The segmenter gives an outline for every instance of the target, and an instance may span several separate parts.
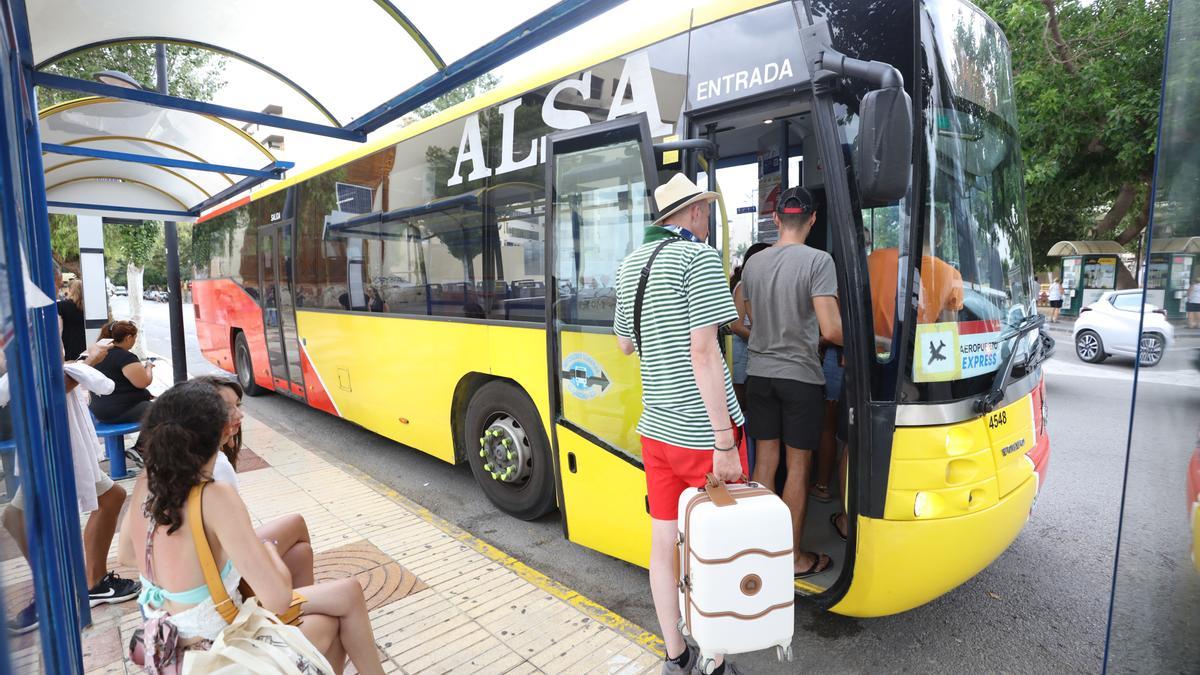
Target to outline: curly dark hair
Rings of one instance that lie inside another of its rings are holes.
[[[242,387],[235,379],[218,375],[195,376],[192,381],[206,382],[218,388],[222,387],[234,392],[240,405],[244,397],[244,391]],[[236,435],[225,445],[220,448],[232,465],[236,470],[238,457],[243,444],[242,431],[239,429]]]
[[[204,479],[200,469],[217,453],[223,427],[227,420],[227,408],[216,387],[209,382],[188,381],[174,386],[159,396],[144,418],[140,437],[149,491],[145,512],[155,523],[168,527],[167,534],[173,533],[182,525],[184,508],[190,489]]]

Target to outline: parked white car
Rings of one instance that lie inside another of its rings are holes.
[[[1081,360],[1090,363],[1099,363],[1111,355],[1136,357],[1141,346],[1140,365],[1152,367],[1158,364],[1174,341],[1174,328],[1167,320],[1166,312],[1150,303],[1143,306],[1143,295],[1140,289],[1107,292],[1097,301],[1083,308],[1074,325],[1073,333],[1076,353]],[[1139,319],[1142,319],[1142,331],[1139,341],[1138,331]]]

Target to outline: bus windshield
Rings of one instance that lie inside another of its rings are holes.
[[[926,177],[926,199],[919,219],[922,226],[920,272],[914,284],[917,301],[912,380],[924,390],[923,400],[957,399],[987,390],[1008,349],[1021,349],[1036,337],[1010,338],[1012,328],[1036,311],[1036,295],[1028,237],[1008,45],[998,27],[976,8],[959,0],[931,0],[925,4],[929,30],[925,46],[930,79],[924,118]]]

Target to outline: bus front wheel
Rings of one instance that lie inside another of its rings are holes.
[[[253,365],[249,348],[244,333],[239,332],[235,339],[234,351],[235,371],[239,384],[247,396],[258,396],[265,393],[265,389],[256,384],[254,377]]]
[[[536,408],[522,390],[506,382],[494,381],[484,385],[474,394],[468,406],[462,431],[462,439],[472,473],[487,497],[501,511],[523,520],[533,520],[551,511],[555,505],[554,481],[548,441]]]

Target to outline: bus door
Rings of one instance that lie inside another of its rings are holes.
[[[274,390],[303,399],[304,392],[293,290],[293,258],[294,220],[289,220],[259,228],[259,265],[261,280],[264,328]]]
[[[649,557],[649,521],[639,435],[636,431],[641,393],[638,357],[621,354],[613,333],[617,269],[627,254],[642,243],[644,228],[653,221],[652,193],[657,183],[648,124],[642,115],[557,133],[547,138],[547,188],[551,205],[547,228],[550,264],[546,268],[548,353],[551,427],[565,529],[570,540],[625,560],[646,565]]]

